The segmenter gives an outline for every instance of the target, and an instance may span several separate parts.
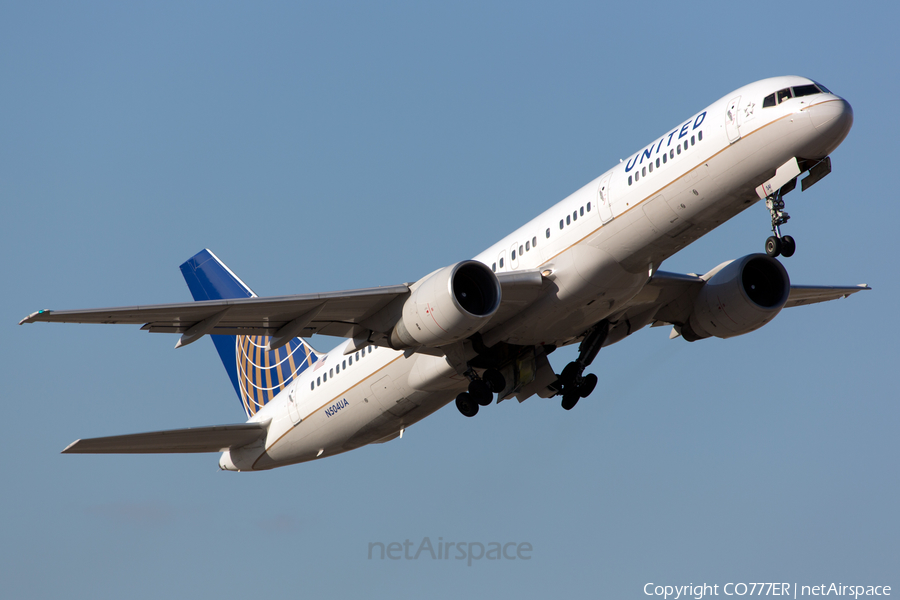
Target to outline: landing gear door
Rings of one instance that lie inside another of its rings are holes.
[[[738,117],[741,97],[739,96],[729,101],[729,102],[725,112],[725,128],[730,143],[733,143],[739,140],[741,136],[739,128]]]
[[[598,212],[602,222],[604,225],[614,219],[613,215],[609,191],[609,187],[611,176],[606,176],[601,181],[598,189],[597,202]]]

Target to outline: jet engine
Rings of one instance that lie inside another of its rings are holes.
[[[724,263],[703,276],[706,281],[695,299],[691,316],[681,328],[681,335],[689,342],[709,337],[727,338],[742,335],[758,329],[772,320],[781,310],[787,301],[790,290],[789,276],[780,262],[764,254],[754,254]]]
[[[487,324],[500,305],[501,291],[499,281],[491,269],[482,263],[469,260],[445,267],[425,277],[411,287],[412,293],[403,305],[402,314],[391,334],[391,344],[395,349],[412,348],[423,346],[437,347],[462,340],[477,332]]]

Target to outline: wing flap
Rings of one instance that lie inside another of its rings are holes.
[[[240,424],[179,429],[77,440],[64,449],[61,453],[106,454],[182,453],[220,452],[247,445],[263,437],[267,431],[267,423],[246,423]]]

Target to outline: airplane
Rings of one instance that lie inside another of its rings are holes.
[[[32,313],[19,323],[46,322],[138,324],[147,331],[180,334],[176,349],[210,335],[248,418],[245,423],[76,440],[63,453],[165,453],[220,452],[219,468],[234,471],[258,471],[318,459],[401,437],[406,428],[454,401],[461,414],[471,418],[495,400],[559,397],[566,411],[594,392],[598,376],[584,373],[601,350],[645,327],[671,326],[670,339],[729,338],[749,333],[772,321],[782,309],[847,297],[869,286],[794,286],[778,256],[791,257],[798,244],[780,229],[789,219],[784,199],[800,179],[803,192],[832,172],[830,155],[848,135],[854,118],[850,104],[813,80],[795,75],[762,80],[739,88],[676,125],[603,174],[474,257],[436,270],[413,283],[329,293],[259,297],[209,249],[198,252],[180,267],[195,302],[186,303]],[[703,275],[660,271],[663,261],[734,216],[762,200],[770,215],[772,232],[761,251],[722,263]],[[547,358],[556,348],[578,343],[578,357],[557,373]],[[345,339],[326,354],[315,351],[305,340],[315,334]]]

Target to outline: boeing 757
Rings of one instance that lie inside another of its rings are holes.
[[[210,336],[248,419],[245,423],[76,440],[64,453],[221,452],[220,468],[237,471],[262,470],[321,458],[400,437],[406,428],[453,401],[461,414],[472,418],[485,406],[508,399],[558,398],[566,411],[593,392],[599,378],[586,372],[600,350],[647,326],[671,326],[670,337],[693,341],[744,335],[769,323],[785,308],[832,300],[865,290],[867,286],[793,286],[779,256],[791,257],[798,245],[780,230],[789,219],[784,198],[797,187],[804,192],[831,172],[830,155],[849,133],[854,117],[850,104],[820,84],[804,77],[786,76],[757,81],[732,92],[675,125],[600,176],[474,257],[439,269],[411,284],[325,293],[260,298],[210,250],[201,251],[180,266],[195,302],[83,310],[41,310],[21,321],[139,324],[147,331],[180,334],[176,348]],[[664,260],[747,208],[762,202],[771,217],[771,232],[762,251],[724,262],[702,275],[660,271]],[[548,357],[556,348],[579,343],[577,358],[556,373]],[[305,340],[317,334],[345,339],[327,354],[315,351]]]

